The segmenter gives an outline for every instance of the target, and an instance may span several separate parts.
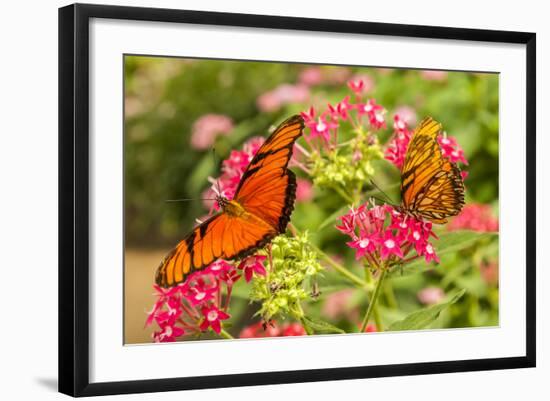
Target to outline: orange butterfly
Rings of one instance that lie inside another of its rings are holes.
[[[413,216],[427,219],[438,224],[447,223],[447,217],[458,215],[464,205],[464,183],[458,166],[443,156],[437,137],[443,126],[428,116],[416,128],[407,149],[401,177],[401,188],[402,204],[400,208],[403,212]]]
[[[184,281],[189,274],[210,264],[219,258],[230,260],[245,257],[267,244],[272,238],[285,231],[294,207],[296,192],[296,176],[286,167],[292,155],[294,142],[303,134],[304,122],[301,116],[296,115],[283,122],[263,144],[247,167],[240,181],[232,201],[220,195],[216,199],[222,211],[199,225],[164,258],[156,273],[156,283],[163,287],[168,287]]]

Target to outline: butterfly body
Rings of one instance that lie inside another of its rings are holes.
[[[184,281],[190,273],[204,268],[219,258],[230,260],[242,258],[251,254],[285,231],[294,207],[296,192],[296,178],[293,172],[287,169],[295,141],[301,136],[304,125],[303,119],[299,116],[293,116],[282,123],[259,149],[242,176],[233,199],[228,199],[222,196],[216,198],[221,211],[195,227],[191,233],[171,250],[163,260],[157,270],[155,282],[162,287],[169,287]]]
[[[464,184],[459,167],[443,156],[437,137],[441,130],[441,124],[427,116],[418,126],[415,130],[407,149],[401,177],[401,188],[402,204],[398,209],[403,213],[418,219],[426,219],[438,224],[447,223],[447,218],[458,214],[464,205]]]

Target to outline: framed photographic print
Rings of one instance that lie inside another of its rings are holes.
[[[530,33],[207,12],[77,4],[59,9],[59,138],[60,144],[59,391],[74,396],[83,396],[528,367],[535,366],[535,34]]]

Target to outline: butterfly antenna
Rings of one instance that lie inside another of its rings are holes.
[[[378,198],[374,197],[373,198],[383,202],[384,203],[388,203],[392,205],[394,205],[395,204],[391,198],[375,183],[372,179],[370,179],[370,183],[387,199],[384,201]]]

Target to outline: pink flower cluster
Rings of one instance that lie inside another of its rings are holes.
[[[437,238],[432,230],[432,222],[422,221],[402,213],[395,208],[387,204],[380,206],[364,204],[356,209],[352,208],[346,215],[340,217],[341,224],[336,226],[339,231],[351,237],[352,241],[346,244],[355,250],[357,260],[364,257],[372,267],[379,267],[386,262],[408,261],[423,256],[427,262],[433,261],[440,262],[433,246],[429,241],[430,236]],[[408,257],[410,251],[416,250],[417,256]]]
[[[351,100],[350,96],[347,96],[339,102],[335,104],[328,104],[326,109],[318,113],[313,106],[300,114],[304,119],[306,127],[309,128],[309,135],[304,135],[305,139],[316,150],[315,141],[320,142],[320,146],[325,146],[334,147],[337,143],[337,134],[340,123],[346,121],[350,123],[356,128],[363,124],[363,119],[366,119],[371,129],[376,130],[386,127],[385,116],[385,111],[383,107],[376,103],[375,99],[365,99],[364,94],[370,90],[372,83],[363,78],[359,77],[348,82],[348,86],[355,95],[355,99]]]
[[[385,158],[402,170],[408,146],[413,134],[413,130],[409,130],[408,124],[400,114],[394,114],[394,132],[385,150]],[[468,162],[465,157],[464,152],[454,137],[445,134],[439,136],[438,139],[443,157],[448,158],[451,162],[455,163],[459,162],[468,166]],[[463,171],[463,179],[467,176]]]
[[[490,205],[472,203],[467,205],[462,209],[461,213],[452,219],[447,226],[448,231],[463,230],[471,230],[479,232],[497,232],[499,229],[499,223],[498,218],[494,217]]]
[[[222,321],[231,318],[228,313],[233,285],[241,278],[238,269],[244,273],[246,281],[250,281],[254,273],[265,275],[265,269],[262,264],[266,256],[252,256],[242,260],[238,267],[223,260],[218,260],[202,270],[191,274],[183,283],[167,289],[154,285],[157,300],[148,315],[146,322],[146,326],[156,323],[160,330],[153,332],[153,338],[155,342],[173,342],[179,337],[186,335],[195,335],[211,328],[216,334],[220,334],[222,327]]]
[[[206,114],[196,120],[192,127],[191,146],[195,149],[201,150],[208,149],[213,145],[215,140],[218,135],[228,135],[233,129],[233,123],[232,119],[224,115],[212,114]]]
[[[259,109],[263,112],[274,112],[279,110],[283,105],[290,104],[302,103],[308,100],[310,96],[309,88],[303,84],[291,85],[293,84],[282,84],[274,89],[263,94],[258,97],[256,102]]]
[[[294,336],[301,336],[307,334],[303,326],[296,322],[287,323],[280,325],[274,321],[266,322],[261,321],[243,328],[239,335],[240,338],[256,338],[271,337]]]

